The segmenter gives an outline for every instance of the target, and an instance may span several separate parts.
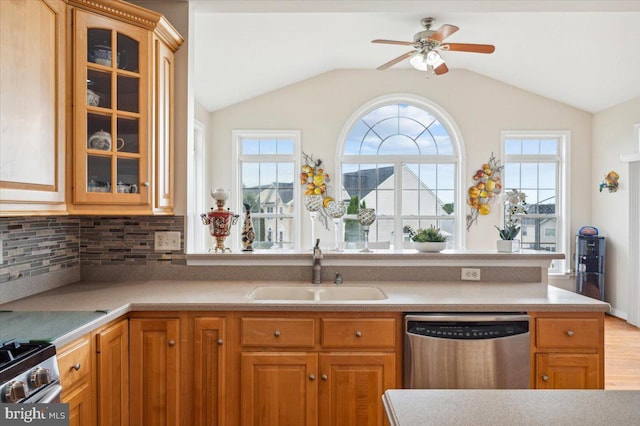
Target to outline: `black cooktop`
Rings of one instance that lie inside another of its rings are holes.
[[[0,311],[0,342],[12,340],[14,339],[19,342],[40,341],[50,342],[68,333],[105,315],[106,311]]]

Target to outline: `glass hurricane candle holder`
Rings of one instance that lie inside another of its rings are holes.
[[[311,241],[315,243],[315,222],[318,216],[318,213],[321,209],[323,204],[322,195],[306,195],[304,199],[304,204],[305,208],[309,211],[311,223]]]
[[[340,230],[342,221],[341,218],[345,215],[346,211],[346,205],[342,202],[332,201],[328,203],[326,210],[328,215],[331,217],[334,224],[335,240],[335,246],[334,251],[339,252],[343,251],[341,245]]]
[[[369,226],[374,222],[376,218],[375,209],[371,208],[364,208],[358,210],[357,216],[359,223],[363,226],[364,234],[364,248],[360,252],[369,252],[373,251],[368,248]]]

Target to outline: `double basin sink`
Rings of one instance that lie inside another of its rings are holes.
[[[387,299],[386,294],[376,286],[350,286],[340,285],[326,286],[316,285],[294,286],[275,286],[260,286],[251,291],[247,296],[250,299],[258,301],[272,301],[276,300],[297,301],[360,301],[383,300]]]

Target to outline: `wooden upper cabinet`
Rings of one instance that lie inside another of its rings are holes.
[[[66,14],[64,0],[1,0],[0,5],[0,82],[0,140],[0,216],[51,214],[66,214],[65,195],[65,60],[66,56],[65,39]]]
[[[173,214],[173,88],[174,52],[182,42],[182,38],[161,15],[125,2],[105,0],[91,2],[69,0],[73,25],[72,39],[73,52],[71,64],[73,97],[71,145],[69,149],[71,156],[68,178],[68,211],[77,214]]]

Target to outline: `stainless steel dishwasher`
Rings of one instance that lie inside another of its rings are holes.
[[[446,313],[448,314],[405,314],[404,388],[419,389],[525,389],[530,387],[530,351],[529,316],[525,314]]]

